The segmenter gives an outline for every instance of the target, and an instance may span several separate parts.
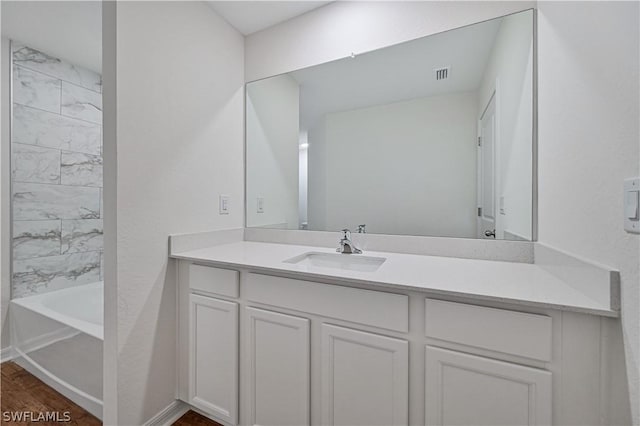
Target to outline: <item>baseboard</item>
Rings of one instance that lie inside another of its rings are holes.
[[[174,401],[154,416],[151,419],[144,423],[144,426],[163,426],[172,424],[190,410],[190,406],[182,401],[178,400],[174,400]]]
[[[13,359],[15,355],[12,347],[10,346],[0,349],[0,363],[1,363],[12,360]]]

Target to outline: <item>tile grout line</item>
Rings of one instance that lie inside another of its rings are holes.
[[[104,251],[100,249],[95,249],[97,250],[91,250],[76,252],[56,254],[52,255],[44,256],[37,256],[25,258],[15,258],[14,261],[25,261],[37,259],[44,259],[58,257],[66,257],[70,256],[86,254],[95,253],[101,253]]]
[[[88,99],[82,102],[78,102],[78,98],[73,97],[76,103],[84,104],[88,104],[96,108],[102,116],[102,94],[95,93],[100,96],[100,109],[91,103]],[[63,110],[64,103],[62,101],[62,96],[64,92],[63,89],[63,81],[61,80],[61,92],[60,101],[61,99],[60,114],[61,116],[69,118],[73,118],[80,119],[78,118],[64,113]],[[102,122],[95,122],[84,119],[81,120],[92,123],[102,126]],[[64,83],[73,85],[72,83],[64,82]],[[75,86],[78,87],[80,86]]]
[[[13,61],[14,66],[17,66],[28,70],[34,72],[36,72],[48,77],[57,79],[98,94],[102,94],[102,90],[98,91],[85,86],[76,82],[71,81],[67,79],[36,69],[24,64],[28,61],[16,61],[14,56]],[[68,62],[72,67],[76,68],[91,72],[98,76],[100,82],[102,81],[101,74],[96,73],[96,72],[84,67],[74,65]],[[42,52],[38,51],[39,53],[43,54]],[[102,87],[101,83],[99,86]],[[29,48],[35,50],[35,49]]]
[[[73,121],[77,121],[97,127],[102,128],[102,123],[99,123],[76,117],[74,117],[54,112],[40,108],[31,105],[27,105],[14,101],[13,104],[21,107],[31,109],[37,111],[42,112]]]
[[[44,149],[54,150],[58,150],[73,153],[85,154],[88,155],[102,157],[102,155],[101,154],[97,154],[81,151],[76,151],[68,149],[64,149],[57,147],[52,147],[41,145],[24,143],[22,142],[18,142],[12,141],[12,144],[17,145],[22,145],[41,148]]]
[[[36,185],[40,185],[55,186],[62,187],[83,188],[92,188],[99,189],[103,187],[96,186],[78,185],[62,184],[50,183],[32,182],[18,181],[14,181],[14,183],[31,184]]]

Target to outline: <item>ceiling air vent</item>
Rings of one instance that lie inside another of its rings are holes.
[[[442,67],[440,68],[434,69],[435,77],[437,81],[449,79],[450,70],[450,67]]]

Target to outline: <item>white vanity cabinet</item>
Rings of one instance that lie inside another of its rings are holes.
[[[537,426],[552,424],[552,373],[546,370],[442,348],[431,345],[446,342],[487,350],[491,354],[523,358],[520,362],[547,362],[552,360],[552,319],[548,316],[425,298],[425,335],[431,344],[425,347],[425,416],[427,425],[522,425]]]
[[[551,402],[552,378],[548,371],[430,346],[426,346],[425,385],[426,424],[435,426],[446,425],[508,426],[521,425],[539,426],[552,424]]]
[[[321,330],[321,380],[322,386],[321,401],[323,425],[408,425],[408,382],[409,376],[408,353],[409,341],[322,323]]]
[[[598,354],[604,349],[603,324],[598,316],[467,299],[446,300],[418,291],[401,291],[377,286],[328,283],[193,264],[185,259],[179,263],[178,397],[225,425],[515,425],[596,424],[601,421],[601,400],[608,373]]]
[[[229,424],[237,424],[239,400],[238,396],[239,350],[239,302],[232,300],[225,300],[220,297],[237,298],[239,294],[239,272],[235,271],[194,264],[187,264],[184,270],[187,277],[188,284],[178,297],[183,301],[180,311],[182,315],[181,322],[186,322],[179,333],[180,344],[188,348],[187,353],[182,353],[179,371],[186,372],[187,378],[182,392],[188,403],[220,420]],[[188,312],[183,312],[188,305]]]
[[[247,352],[245,365],[247,378],[246,385],[246,411],[248,415],[248,425],[282,425],[301,426],[310,424],[310,321],[305,318],[277,313],[262,309],[248,307],[244,309],[245,322],[244,338],[246,343],[244,347]]]
[[[194,406],[214,415],[218,418],[233,424],[237,424],[238,402],[238,304],[200,295],[190,294],[190,317],[189,402]]]

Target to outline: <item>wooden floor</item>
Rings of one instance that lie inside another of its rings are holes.
[[[5,362],[0,365],[1,384],[0,391],[0,404],[1,408],[0,425],[24,425],[28,424],[41,425],[50,425],[59,424],[88,426],[101,425],[101,421],[29,373],[13,362]],[[40,413],[58,412],[58,419],[65,419],[65,412],[71,419],[67,422],[61,423],[40,421],[36,422],[14,421],[5,421],[6,417],[21,412],[30,412],[34,421]]]
[[[174,423],[173,422],[173,426],[183,426],[187,425],[202,426],[223,426],[218,423],[211,420],[199,414],[192,411],[189,411]]]
[[[58,425],[63,424],[67,425],[90,426],[102,425],[101,421],[65,397],[13,362],[5,362],[0,365],[1,380],[0,385],[0,425]],[[62,423],[44,422],[5,421],[5,416],[24,411],[30,412],[35,421],[39,413],[59,412],[59,419],[64,419],[65,412],[69,413],[70,421]],[[190,410],[172,425],[183,426],[189,425],[198,426],[223,426],[211,420]]]

